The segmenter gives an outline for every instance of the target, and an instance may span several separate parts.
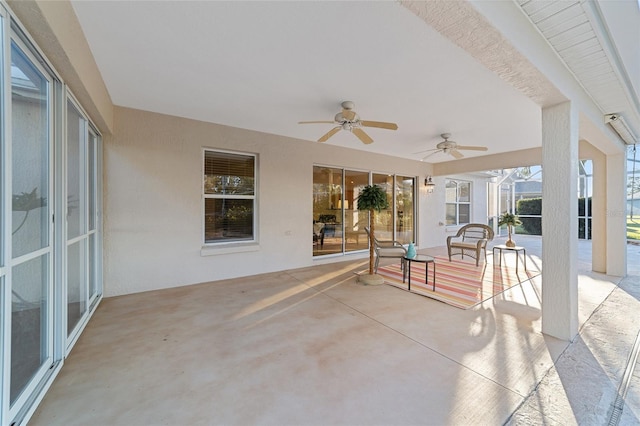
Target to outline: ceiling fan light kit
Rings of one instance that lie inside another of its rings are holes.
[[[297,124],[333,124],[337,126],[318,139],[318,142],[324,142],[334,135],[340,130],[350,131],[362,142],[369,145],[374,140],[360,127],[372,127],[393,130],[397,130],[398,127],[396,123],[372,121],[361,120],[359,116],[353,110],[355,104],[351,101],[345,101],[341,103],[342,111],[336,114],[333,121],[302,121]]]

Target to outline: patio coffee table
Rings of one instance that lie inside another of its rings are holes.
[[[499,251],[499,266],[501,266],[502,262],[503,251],[505,250],[510,251],[514,251],[516,255],[516,275],[518,272],[518,266],[520,259],[519,252],[522,251],[523,253],[523,260],[525,272],[527,270],[526,265],[526,248],[519,246],[510,247],[503,244],[501,245],[497,245],[493,247],[493,251],[494,263],[495,261],[495,250],[498,249]]]
[[[418,254],[413,257],[403,257],[404,270],[403,271],[403,284],[408,274],[408,290],[410,290],[411,282],[411,263],[414,262],[425,263],[425,284],[428,284],[428,275],[429,263],[433,263],[433,291],[435,291],[435,281],[436,267],[435,258],[431,256]]]

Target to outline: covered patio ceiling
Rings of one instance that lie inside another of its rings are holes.
[[[341,130],[326,143],[419,160],[442,139],[439,134],[449,132],[460,145],[488,146],[488,151],[463,151],[465,157],[495,154],[541,146],[540,104],[524,88],[505,82],[505,73],[493,72],[453,41],[456,32],[468,41],[487,39],[478,26],[475,34],[464,34],[468,14],[480,16],[467,2],[119,2],[72,2],[114,105],[134,108],[280,135],[314,142],[332,128],[332,124],[297,124],[309,120],[332,120],[344,100],[354,101],[356,111],[363,120],[394,122],[399,126],[397,131],[373,128],[365,129],[375,142],[365,146],[352,134]],[[454,159],[440,152],[427,160],[436,163]],[[418,16],[425,3],[432,9],[425,17]],[[635,125],[634,112],[626,114]],[[621,40],[634,34],[622,34]],[[566,2],[569,7],[580,2]],[[521,2],[525,11],[528,2]]]

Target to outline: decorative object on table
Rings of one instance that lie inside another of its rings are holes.
[[[362,190],[360,194],[357,198],[357,210],[369,210],[369,270],[367,275],[361,275],[359,280],[365,284],[382,284],[385,280],[374,273],[375,219],[375,213],[380,211],[389,207],[389,205],[386,192],[381,187],[374,185],[367,185]]]
[[[407,249],[407,254],[406,256],[410,258],[413,258],[417,255],[416,250],[413,242],[410,242]]]
[[[499,218],[498,226],[507,225],[508,229],[508,241],[504,244],[508,247],[515,247],[516,245],[512,238],[512,227],[518,226],[522,224],[517,215],[508,212],[504,212]]]

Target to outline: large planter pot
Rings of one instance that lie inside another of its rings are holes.
[[[516,245],[516,244],[513,240],[509,239],[508,239],[505,244],[508,247],[515,247]]]

